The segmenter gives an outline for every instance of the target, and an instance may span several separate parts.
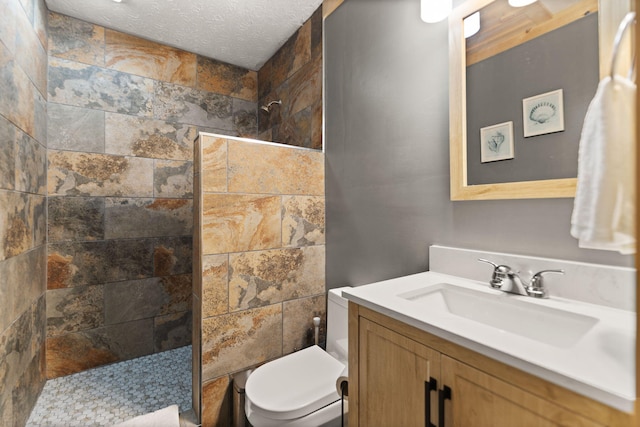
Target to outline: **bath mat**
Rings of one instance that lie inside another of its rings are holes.
[[[112,427],[179,427],[179,409],[178,405],[173,405],[166,408],[147,414],[139,416],[114,426]]]

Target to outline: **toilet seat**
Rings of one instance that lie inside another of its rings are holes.
[[[245,388],[246,396],[253,412],[262,417],[274,420],[290,420],[302,417],[329,405],[340,399],[336,389],[336,380],[345,368],[343,364],[317,346],[312,346],[268,363],[258,368],[250,375]]]

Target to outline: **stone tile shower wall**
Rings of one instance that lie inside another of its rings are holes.
[[[24,426],[44,384],[45,354],[46,228],[46,142],[47,15],[44,0],[0,0],[0,426]]]
[[[265,105],[274,100],[282,100],[282,105],[274,105],[269,113],[258,109],[259,139],[315,149],[322,149],[322,5],[315,12],[265,64],[258,72],[259,106]]]
[[[51,378],[76,372],[107,363],[128,359],[189,344],[191,339],[192,202],[193,142],[200,130],[254,138],[257,132],[257,73],[51,12],[49,16],[48,130],[48,207],[47,374]]]
[[[274,144],[268,144],[204,134],[196,142],[194,214],[194,271],[201,271],[194,279],[194,406],[200,412],[200,400],[203,426],[229,425],[230,375],[313,344],[312,317],[320,314],[324,331],[325,318],[324,157],[322,152]]]

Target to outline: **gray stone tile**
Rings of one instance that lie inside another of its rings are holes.
[[[36,93],[34,104],[34,138],[41,144],[46,147],[47,145],[47,113],[48,105],[45,96],[41,96],[40,93]]]
[[[19,130],[10,122],[0,115],[0,188],[11,190],[15,189],[15,163],[17,144],[17,133]]]
[[[16,47],[15,45],[16,61],[29,77],[40,93],[45,94],[47,82],[47,53],[32,25],[33,19],[28,19],[19,13],[17,21],[18,33],[16,37]],[[32,13],[33,9],[34,0],[28,0],[31,5]]]
[[[13,304],[4,305],[0,313],[0,331],[5,331],[14,320],[29,308],[30,303],[46,292],[46,246],[41,246],[27,252],[0,262],[0,297],[0,301],[13,301]]]
[[[191,236],[175,237],[109,240],[93,242],[69,242],[51,243],[48,247],[48,276],[47,283],[48,289],[54,289],[112,282],[191,273],[192,248],[191,243]]]
[[[154,160],[154,196],[166,198],[189,198],[193,197],[193,163],[190,161],[176,161]]]
[[[257,113],[257,104],[254,102],[246,101],[241,99],[233,98],[233,116],[234,128],[239,136],[249,138],[256,138],[258,132]]]
[[[154,319],[154,349],[156,352],[168,350],[191,344],[192,332],[192,311],[183,312],[161,316]]]
[[[48,267],[48,278],[47,283],[48,289],[54,289],[135,279],[153,276],[153,246],[151,241],[144,240],[115,240],[91,242],[78,242],[56,243],[49,244]]]
[[[104,285],[97,285],[93,286],[82,286],[70,288],[48,290],[46,294],[47,306],[46,310],[47,314],[47,335],[52,336],[59,335],[65,333],[97,328],[104,325]]]
[[[62,58],[94,65],[103,66],[105,54],[105,32],[103,27],[63,15],[51,12],[48,17],[49,39],[49,54],[54,57]]]
[[[34,406],[41,391],[44,385],[45,378],[42,360],[44,359],[44,350],[34,356],[26,369],[23,373],[14,389],[12,390],[13,422],[15,426],[21,426],[26,424],[31,410]]]
[[[163,82],[157,82],[153,110],[155,118],[175,122],[228,130],[232,131],[234,127],[232,113],[232,97]]]
[[[187,311],[191,309],[191,274],[171,276],[113,283],[105,285],[104,295],[105,321],[107,325]]]
[[[29,136],[19,131],[18,132],[18,144],[15,163],[16,173],[15,186],[16,190],[44,195],[46,192],[46,173],[47,157],[46,148]]]
[[[192,272],[192,236],[182,236],[180,237],[169,237],[150,239],[149,240],[153,247],[153,261],[154,265],[153,272],[155,277],[163,276],[184,274]]]
[[[29,78],[15,60],[9,49],[0,42],[0,99],[7,99],[12,101],[0,103],[0,114],[13,123],[19,128],[26,133],[33,136],[35,131],[34,116],[34,105],[37,91]]]
[[[154,81],[150,79],[89,65],[85,65],[56,58],[50,58],[49,67],[48,94],[50,102],[120,113],[151,117],[154,87]]]
[[[105,238],[109,239],[124,238],[174,236],[192,235],[193,203],[191,199],[161,199],[139,198],[107,198],[105,206]]]
[[[31,198],[31,213],[33,220],[33,246],[35,247],[46,244],[47,234],[47,211],[46,196],[34,195]]]
[[[54,149],[101,153],[105,152],[105,114],[103,111],[70,106],[60,104],[50,103],[48,106],[48,122],[47,126],[48,140],[48,147]]]
[[[35,309],[44,307],[35,302],[26,307],[28,308],[11,324],[11,326],[0,335],[0,355],[0,381],[10,387],[14,387],[19,382],[19,375],[27,369],[38,349],[31,345],[33,340],[37,338],[38,331],[34,328],[33,322]]]
[[[98,197],[48,197],[48,234],[49,242],[57,242],[67,240],[103,240],[105,235],[104,225],[105,203],[104,198]]]

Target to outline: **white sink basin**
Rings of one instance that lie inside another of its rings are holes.
[[[446,340],[557,384],[623,411],[632,412],[635,404],[635,371],[636,313],[552,296],[548,300],[510,294],[492,288],[486,283],[434,272],[425,272],[344,290],[342,294],[350,301],[425,331]]]
[[[477,291],[445,283],[440,283],[400,294],[399,297],[424,305],[430,311],[446,312],[505,331],[526,337],[541,342],[562,348],[572,347],[598,322],[596,318],[547,307],[537,304],[533,304],[505,293],[496,294]]]

